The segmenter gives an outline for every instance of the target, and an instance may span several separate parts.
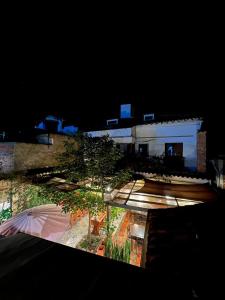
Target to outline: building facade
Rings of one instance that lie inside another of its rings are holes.
[[[127,128],[121,128],[91,131],[87,132],[88,135],[95,137],[99,137],[104,135],[108,135],[114,140],[116,144],[120,145],[121,150],[130,152],[132,151],[144,157],[179,157],[183,158],[185,168],[195,171],[205,172],[206,164],[206,146],[205,142],[206,138],[206,134],[200,131],[203,121],[198,118],[193,119],[189,119],[160,122],[156,122],[152,121],[151,123],[138,125]]]

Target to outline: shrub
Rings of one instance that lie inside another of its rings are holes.
[[[0,213],[0,224],[8,219],[12,216],[11,209],[9,208],[5,209],[3,209]]]
[[[131,244],[132,243],[128,240],[126,240],[125,245],[121,247],[112,242],[112,240],[108,238],[106,242],[105,251],[105,256],[116,260],[121,261],[128,263],[130,263]]]

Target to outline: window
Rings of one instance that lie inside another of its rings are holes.
[[[182,157],[183,155],[183,143],[166,143],[165,146],[165,155],[168,156],[177,156]]]
[[[53,145],[53,141],[54,142],[52,137],[50,137],[46,134],[42,134],[44,135],[39,135],[37,136],[37,140],[39,144],[52,145]]]
[[[118,124],[118,119],[109,119],[111,120],[107,120],[107,126],[116,125]]]
[[[144,121],[146,122],[155,120],[154,119],[154,113],[150,113],[152,114],[145,114],[144,117]]]
[[[6,132],[4,131],[0,131],[0,140],[5,140],[6,134]]]
[[[128,145],[127,143],[121,143],[120,146],[120,151],[123,153],[127,153]]]
[[[148,156],[148,144],[139,144],[139,153],[140,155],[145,157]]]

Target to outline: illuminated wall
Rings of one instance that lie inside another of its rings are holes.
[[[151,156],[157,156],[165,154],[165,143],[183,143],[183,155],[184,159],[185,167],[192,169],[197,169],[197,134],[199,129],[200,131],[202,121],[196,120],[187,120],[185,121],[179,121],[142,125],[137,125],[136,128],[136,144],[135,142],[136,151],[138,151],[139,144],[148,144],[148,154]]]
[[[175,121],[142,125],[138,125],[131,128],[123,128],[119,129],[103,130],[88,132],[91,136],[99,137],[107,134],[117,143],[123,144],[124,143],[131,143],[135,144],[135,151],[138,152],[139,150],[139,144],[148,144],[148,156],[156,156],[165,155],[165,143],[183,143],[183,154],[185,167],[195,170],[197,167],[197,141],[198,131],[200,130],[202,121],[197,119],[195,120],[191,120]]]
[[[3,173],[12,171],[14,167],[14,145],[15,143],[6,142],[2,143],[0,141],[0,173]]]
[[[134,139],[132,135],[132,128],[121,128],[119,129],[113,129],[96,131],[92,131],[88,132],[89,135],[93,137],[100,137],[104,135],[109,135],[109,137],[113,139],[116,143],[134,143]]]
[[[39,144],[25,143],[0,143],[0,164],[3,166],[0,172],[5,173],[12,171],[21,171],[31,169],[50,167],[57,166],[58,164],[57,156],[64,151],[64,141],[70,138],[68,137],[57,134],[50,134],[50,138],[52,141],[52,145]]]

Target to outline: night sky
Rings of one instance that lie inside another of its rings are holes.
[[[81,127],[92,124],[96,126],[108,117],[112,118],[118,114],[120,103],[133,103],[137,111],[140,106],[148,112],[178,113],[191,113],[205,117],[207,126],[215,153],[222,153],[224,150],[222,146],[221,134],[224,123],[223,110],[221,104],[224,97],[222,71],[223,63],[221,59],[222,51],[218,44],[214,44],[214,48],[203,45],[196,39],[193,44],[183,40],[178,46],[173,41],[166,45],[161,43],[151,49],[146,45],[150,44],[146,40],[109,39],[93,39],[83,37],[83,43],[79,40],[68,41],[62,42],[58,37],[53,39],[47,37],[36,39],[23,40],[17,33],[13,48],[11,44],[4,57],[0,87],[1,95],[1,109],[0,128],[28,128],[36,123],[48,114],[54,114],[65,119],[69,123],[74,123]]]

